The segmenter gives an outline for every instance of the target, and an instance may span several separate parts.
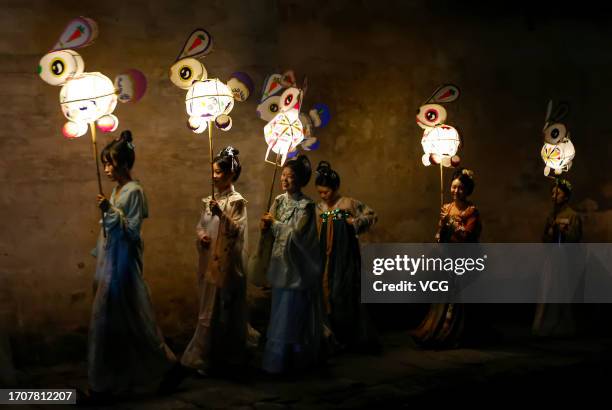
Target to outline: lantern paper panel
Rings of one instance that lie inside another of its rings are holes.
[[[304,139],[303,128],[302,124],[299,119],[299,111],[294,109],[277,114],[264,128],[264,132],[265,140],[268,146],[265,157],[265,160],[269,162],[268,157],[271,151],[277,154],[281,157],[280,165],[284,164],[289,152],[294,150]]]
[[[207,121],[213,121],[222,114],[226,115],[230,113],[234,105],[234,97],[229,87],[217,79],[208,79],[195,82],[188,90],[185,101],[187,113],[192,117],[201,117]]]
[[[558,144],[554,144],[544,143],[544,144],[541,150],[541,156],[545,164],[544,175],[547,177],[552,169],[556,175],[566,172],[571,168],[572,162],[575,156],[575,149],[571,140],[567,139],[565,141]]]
[[[112,113],[117,103],[117,98],[113,83],[109,78],[102,74],[97,72],[91,73],[84,73],[79,76],[68,81],[62,88],[60,92],[60,104],[63,112],[67,119],[71,121],[85,123],[93,122],[105,115]]]
[[[424,153],[422,159],[425,166],[431,165],[432,158],[435,163],[442,163],[445,167],[453,166],[459,162],[458,158],[456,155],[461,143],[459,135],[457,131],[454,127],[446,125],[440,125],[433,128],[425,130],[421,141]]]

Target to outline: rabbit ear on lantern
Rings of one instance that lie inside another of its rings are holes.
[[[273,95],[280,94],[285,88],[282,83],[282,74],[270,74],[264,81],[264,86],[262,92],[262,96],[260,100],[260,103],[264,101],[268,98]]]
[[[547,105],[547,110],[545,120],[545,124],[543,129],[546,129],[551,120],[551,117],[553,105],[553,101],[551,100],[550,99]]]
[[[68,49],[76,49],[88,46],[94,41],[98,33],[97,23],[92,19],[81,16],[70,21],[60,36],[59,40],[53,47],[51,51],[54,51]]]
[[[569,111],[569,104],[564,102],[560,102],[554,110],[550,116],[550,119],[553,121],[558,122],[562,120],[568,115]]]
[[[307,76],[304,76],[302,82],[301,90],[302,92],[302,97],[304,97],[305,96],[308,89],[308,80]]]
[[[296,78],[295,74],[293,70],[286,70],[281,77],[281,85],[283,85],[283,87],[295,87],[297,84]]]
[[[431,96],[425,103],[448,103],[454,101],[459,97],[460,93],[459,89],[457,86],[450,84],[446,84],[438,87]]]
[[[205,29],[196,29],[189,36],[176,60],[177,61],[186,58],[198,58],[207,55],[212,51],[213,41],[212,36]]]

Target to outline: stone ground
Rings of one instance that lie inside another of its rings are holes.
[[[509,403],[525,405],[535,403],[560,404],[570,399],[581,399],[585,404],[599,400],[609,401],[612,357],[612,338],[593,337],[577,339],[534,339],[525,334],[509,337],[485,347],[438,351],[428,351],[417,348],[405,332],[394,331],[383,334],[384,352],[379,355],[360,355],[347,353],[330,359],[326,366],[299,377],[276,379],[264,376],[255,368],[249,368],[231,378],[188,378],[174,394],[162,397],[149,394],[136,395],[104,408],[161,410],[170,409],[242,409],[271,410],[291,409],[412,408],[416,405],[466,404],[493,407]],[[52,367],[22,369],[19,373],[20,385],[32,388],[86,387],[85,362]],[[12,406],[22,410],[44,407],[32,405]]]

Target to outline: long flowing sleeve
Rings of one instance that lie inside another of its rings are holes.
[[[246,256],[243,252],[245,249],[245,234],[247,227],[247,216],[246,201],[243,199],[239,199],[230,202],[219,218],[219,227],[211,268],[211,281],[221,287],[231,286],[240,278],[244,277],[244,267]]]
[[[357,200],[353,200],[354,202],[355,215],[354,218],[354,224],[355,230],[358,235],[367,232],[377,221],[377,215],[374,210],[365,204]]]
[[[303,199],[287,205],[282,209],[276,209],[276,219],[270,230],[274,238],[272,253],[268,270],[268,279],[272,286],[278,288],[303,289],[312,286],[317,281],[320,274],[320,252],[316,226],[315,203],[309,200]]]
[[[140,231],[143,220],[147,215],[147,210],[146,199],[144,193],[141,189],[133,189],[129,194],[125,204],[125,211],[113,204],[105,214],[103,220],[104,226],[107,232],[119,226],[124,233],[127,239],[134,242],[140,241]]]

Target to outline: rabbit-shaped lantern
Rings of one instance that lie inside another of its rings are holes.
[[[221,131],[228,131],[232,125],[232,120],[229,114],[233,108],[235,100],[241,102],[248,98],[253,88],[253,83],[251,79],[246,73],[240,72],[233,73],[226,85],[218,79],[208,77],[207,69],[197,58],[203,57],[209,54],[212,50],[213,41],[211,36],[205,29],[196,29],[191,33],[177,59],[170,69],[170,80],[178,87],[188,91],[185,100],[187,112],[189,116],[188,126],[194,133],[203,133],[207,128],[209,123],[213,122]]]
[[[545,164],[544,175],[549,176],[551,168],[557,176],[564,172],[566,172],[571,168],[573,159],[575,155],[575,149],[573,144],[570,139],[570,133],[565,124],[560,122],[566,117],[569,111],[569,105],[566,103],[561,103],[553,110],[553,101],[551,100],[548,104],[546,117],[543,129],[544,139],[544,144],[541,150],[541,156]]]
[[[283,93],[290,87],[296,88],[296,81],[294,72],[290,70],[282,74],[272,74],[267,77],[265,81],[260,102],[257,108],[257,114],[263,121],[270,122],[279,112]],[[314,150],[318,148],[320,144],[319,140],[313,135],[313,129],[325,127],[330,119],[330,113],[329,109],[325,104],[317,103],[307,113],[299,113],[299,119],[302,125],[303,138],[302,142],[297,145],[307,151]],[[288,158],[297,155],[297,146],[293,146],[288,154]],[[306,79],[302,88],[304,95],[306,90]]]
[[[114,83],[104,74],[97,72],[84,72],[84,64],[83,59],[74,49],[85,47],[92,43],[96,38],[98,31],[96,22],[90,18],[80,17],[71,21],[67,26],[52,50],[41,58],[38,68],[38,73],[43,80],[51,85],[62,86],[59,97],[61,109],[68,121],[62,128],[63,135],[70,139],[80,137],[86,133],[89,125],[94,133],[94,122],[102,132],[113,132],[118,126],[118,118],[112,114],[118,101],[123,102],[136,102],[144,95],[146,88],[146,79],[140,71],[132,69],[127,71],[116,78]]]
[[[457,166],[461,160],[456,154],[461,144],[461,140],[459,134],[455,128],[445,123],[447,116],[446,109],[438,103],[448,103],[456,100],[460,94],[459,88],[454,85],[442,85],[436,89],[430,98],[417,110],[416,121],[419,126],[425,130],[421,141],[424,152],[421,160],[426,167],[433,163],[440,164],[446,167]]]

